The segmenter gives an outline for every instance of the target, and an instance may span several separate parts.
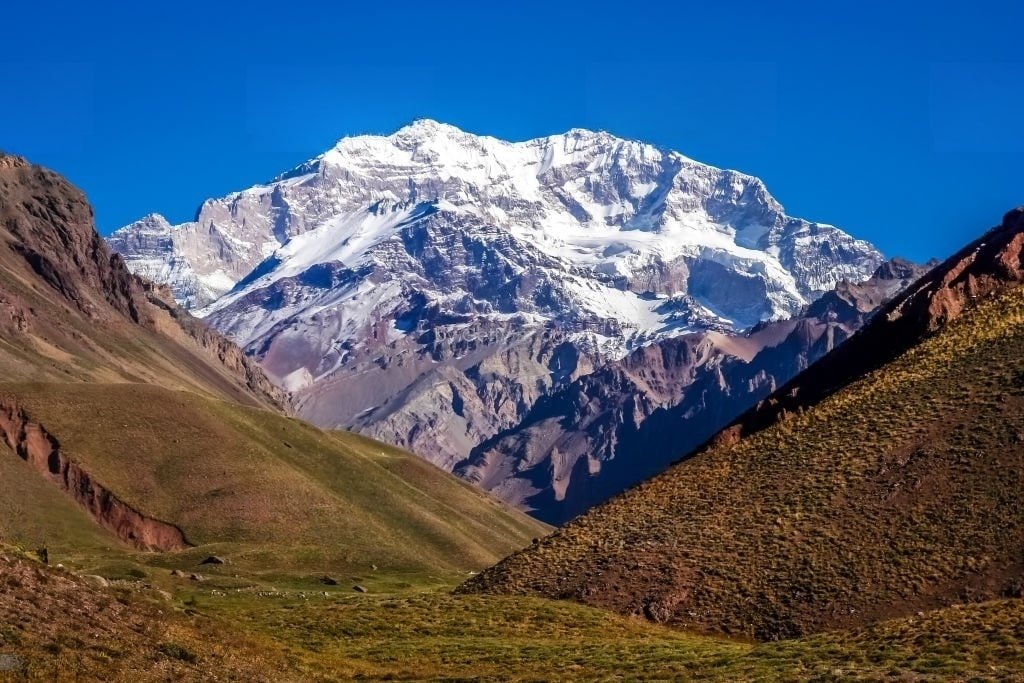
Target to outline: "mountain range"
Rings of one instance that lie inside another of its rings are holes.
[[[454,472],[550,524],[562,524],[596,504],[656,474],[715,434],[720,428],[850,338],[879,308],[929,269],[896,259],[883,264],[870,279],[857,284],[844,281],[792,318],[763,323],[743,334],[711,331],[689,333],[647,345],[620,360],[612,361],[537,401],[519,424],[478,445]]]
[[[865,280],[843,280],[797,312],[745,328],[700,328],[646,342],[541,396],[520,423],[498,433],[459,466],[464,477],[564,525],[555,531],[407,452],[350,432],[321,430],[287,413],[289,400],[243,351],[176,304],[170,289],[133,274],[96,234],[85,197],[60,176],[13,156],[0,156],[0,479],[0,675],[15,680],[545,680],[559,676],[588,680],[1015,680],[1024,674],[1024,486],[1024,208],[943,263],[922,268],[896,260],[884,262]],[[624,492],[620,468],[651,475]]]
[[[866,310],[841,320],[810,322],[807,306],[834,289],[870,279],[883,260],[876,248],[829,225],[789,217],[759,179],[697,162],[673,151],[584,129],[514,144],[422,119],[390,135],[345,137],[330,150],[262,185],[205,201],[192,221],[175,227],[156,214],[113,232],[108,241],[134,272],[168,285],[179,303],[240,345],[288,393],[295,413],[322,427],[351,429],[412,451],[551,521],[561,521],[664,466],[668,454],[637,460],[613,433],[621,406],[599,409],[611,422],[563,416],[561,429],[577,432],[575,447],[538,438],[533,426],[585,383],[606,383],[598,373],[661,372],[667,385],[633,410],[639,420],[662,408],[692,415],[694,440],[705,437],[850,334]],[[724,404],[691,410],[697,393],[724,362],[745,377],[719,378],[717,391],[731,394]],[[753,357],[781,343],[792,358]],[[798,328],[815,332],[788,343],[784,339]],[[589,493],[568,491],[570,478]],[[606,437],[585,436],[585,430],[604,430]],[[689,441],[665,445],[685,451]]]

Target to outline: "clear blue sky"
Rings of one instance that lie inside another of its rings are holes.
[[[345,134],[390,131],[417,117],[431,117],[477,132],[516,140],[588,126],[674,148],[695,159],[759,175],[791,214],[838,225],[875,243],[887,253],[922,259],[951,252],[1024,199],[1024,55],[1021,50],[1024,3],[977,0],[961,3],[769,2],[467,3],[418,2],[300,3],[138,3],[125,9],[39,1],[6,3],[0,69],[0,147],[62,171],[89,194],[104,232],[154,210],[176,221],[189,219],[202,199],[260,182],[326,149]]]

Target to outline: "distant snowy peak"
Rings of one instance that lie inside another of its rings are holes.
[[[791,314],[842,279],[864,279],[882,259],[872,246],[830,226],[788,217],[758,178],[701,164],[675,152],[601,132],[578,129],[521,143],[474,135],[435,121],[418,120],[388,136],[364,135],[344,138],[328,151],[267,183],[203,203],[195,221],[171,228],[160,216],[149,216],[112,234],[110,242],[134,270],[169,284],[183,304],[212,313],[245,298],[246,293],[319,264],[376,263],[378,275],[405,260],[389,256],[388,242],[407,244],[412,223],[430,221],[429,216],[407,213],[426,206],[445,215],[445,224],[487,244],[484,250],[496,255],[495,243],[514,244],[516,252],[502,255],[510,274],[540,267],[551,284],[551,301],[566,300],[567,311],[552,311],[524,299],[519,307],[548,316],[586,319],[626,305],[627,323],[655,333],[667,322],[656,310],[683,299],[709,321],[742,327]],[[487,267],[485,261],[459,265],[470,270]],[[423,287],[433,289],[428,268]]]
[[[353,429],[413,450],[449,470],[481,443],[518,423],[539,399],[607,362],[660,339],[699,330],[735,331],[794,314],[841,280],[866,280],[882,260],[876,249],[832,226],[791,218],[758,178],[702,164],[671,150],[582,129],[518,143],[478,135],[423,119],[386,136],[364,135],[344,138],[327,151],[266,183],[202,203],[195,220],[175,227],[153,215],[115,232],[109,240],[133,270],[170,285],[178,300],[254,354],[268,374],[290,390],[298,414],[321,426]]]

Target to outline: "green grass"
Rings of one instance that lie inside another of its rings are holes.
[[[125,550],[119,541],[89,518],[71,498],[20,460],[4,445],[0,445],[0,538],[32,550],[46,545],[60,561],[82,562],[89,558],[100,557],[113,553],[118,555]]]
[[[63,571],[44,568],[8,547],[0,549],[0,653],[18,656],[26,668],[0,680],[236,680],[243,681],[432,680],[515,681],[583,680],[816,681],[861,680],[882,681],[1015,680],[1024,676],[1024,600],[1009,600],[952,608],[848,632],[829,633],[778,643],[755,644],[693,634],[569,602],[517,596],[451,595],[450,584],[418,585],[379,595],[275,587],[214,589],[204,584],[180,591],[168,602],[142,581],[119,582],[109,589],[98,589]]]
[[[323,574],[366,575],[372,584],[373,565],[390,574],[459,576],[483,568],[547,531],[544,526],[404,452],[366,438],[323,431],[284,416],[196,395],[147,385],[116,384],[0,385],[1,392],[14,398],[60,442],[62,451],[120,498],[151,517],[178,525],[196,548],[176,553],[154,554],[132,552],[96,526],[52,484],[45,481],[5,447],[0,471],[17,475],[7,480],[0,531],[7,539],[52,547],[55,560],[95,567],[123,559],[160,570],[179,568],[227,578],[237,575],[304,581]],[[227,556],[230,565],[197,568],[199,561],[212,554]]]
[[[502,596],[459,596],[435,591],[409,595],[296,598],[294,594],[260,598],[247,593],[200,599],[198,612],[233,624],[251,636],[268,637],[289,651],[297,673],[310,678],[367,678],[374,680],[762,680],[919,680],[1024,675],[1024,602],[1006,601],[938,611],[924,617],[885,622],[870,629],[820,635],[805,639],[757,645],[691,634],[572,603],[535,598]]]

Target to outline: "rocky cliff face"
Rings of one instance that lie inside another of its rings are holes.
[[[882,260],[875,249],[833,227],[789,217],[757,178],[704,165],[668,150],[584,129],[516,144],[475,135],[431,121],[419,121],[387,137],[363,136],[343,139],[334,148],[268,183],[203,203],[195,221],[174,228],[155,215],[115,232],[109,240],[133,269],[169,284],[176,298],[253,354],[272,377],[293,393],[299,414],[323,426],[354,428],[405,447],[448,469],[465,458],[474,446],[522,420],[537,399],[568,384],[593,368],[658,339],[705,330],[744,330],[765,320],[786,319],[843,279],[863,280]]]
[[[886,301],[921,276],[925,269],[896,259],[879,267],[873,277],[862,283],[842,282],[794,318],[762,324],[748,333],[699,332],[657,342],[609,364],[540,399],[520,423],[475,447],[454,472],[550,524],[561,524],[607,498],[664,470],[674,461],[712,436],[716,431],[850,337]]]
[[[37,473],[57,486],[81,506],[95,522],[114,533],[119,539],[141,550],[163,552],[181,550],[190,546],[181,530],[175,526],[149,517],[122,501],[110,490],[97,481],[84,467],[68,458],[55,438],[40,424],[32,419],[12,396],[0,395],[0,436],[10,449],[29,464]]]
[[[121,258],[113,254],[92,227],[93,217],[92,210],[81,193],[56,174],[31,164],[19,157],[0,154],[0,211],[7,233],[8,246],[36,275],[82,313],[94,319],[108,319],[113,311],[129,317],[136,322],[141,322],[144,298]]]

